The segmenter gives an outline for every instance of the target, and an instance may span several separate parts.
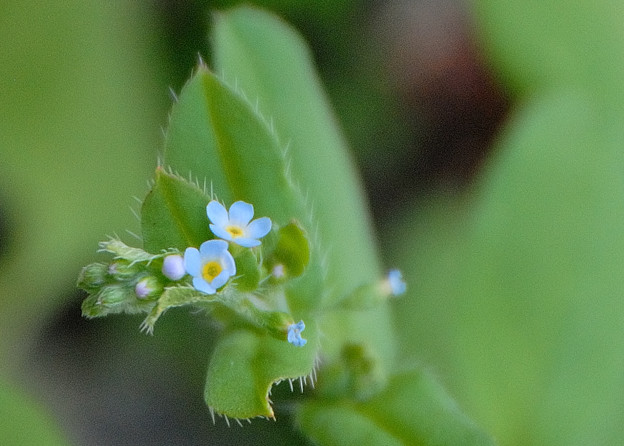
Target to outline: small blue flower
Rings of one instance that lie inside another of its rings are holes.
[[[163,262],[162,271],[163,275],[169,279],[176,281],[181,279],[186,273],[183,257],[179,255],[175,254],[174,255],[170,255],[164,258]]]
[[[403,278],[401,271],[397,269],[393,269],[388,272],[387,278],[387,282],[389,286],[391,294],[395,296],[401,295],[401,294],[405,293],[406,289],[406,284]]]
[[[298,347],[303,347],[307,342],[307,340],[301,337],[301,333],[305,328],[305,324],[301,319],[298,323],[289,325],[288,330],[287,338],[288,342]]]
[[[201,244],[199,250],[191,247],[187,248],[184,254],[184,267],[187,273],[193,276],[192,282],[194,287],[201,292],[208,294],[213,294],[228,281],[228,279],[236,273],[236,266],[233,258],[228,249],[228,243],[222,240],[210,240]]]
[[[258,239],[264,237],[271,229],[272,222],[268,217],[264,217],[251,221],[254,214],[254,209],[252,205],[242,201],[238,201],[232,204],[228,212],[225,207],[218,202],[213,200],[207,206],[207,215],[211,222],[210,228],[215,235],[224,240],[231,241],[243,247],[253,247],[262,244]]]

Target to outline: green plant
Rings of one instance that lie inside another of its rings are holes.
[[[417,365],[400,363],[390,309],[392,297],[405,291],[401,276],[395,269],[386,274],[381,267],[361,188],[304,44],[292,29],[272,16],[256,9],[241,8],[217,15],[214,28],[214,69],[201,64],[183,89],[171,113],[163,154],[151,190],[141,205],[142,247],[131,247],[115,237],[100,244],[101,249],[113,256],[108,262],[85,266],[77,284],[90,294],[82,306],[85,317],[98,317],[113,313],[147,313],[142,328],[151,333],[166,309],[187,305],[204,309],[222,329],[209,363],[204,397],[212,413],[226,419],[274,418],[270,397],[272,385],[283,380],[298,380],[301,387],[316,388],[296,405],[297,426],[314,442],[325,445],[368,444],[478,445],[493,443],[457,407],[430,374]],[[250,222],[254,213],[262,218]]]

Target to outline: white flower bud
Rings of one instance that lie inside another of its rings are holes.
[[[170,255],[164,258],[162,272],[168,279],[176,281],[181,279],[186,273],[182,256],[178,255]]]

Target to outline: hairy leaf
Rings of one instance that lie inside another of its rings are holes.
[[[269,400],[269,393],[273,384],[278,381],[303,377],[310,380],[316,358],[317,338],[314,325],[309,323],[304,333],[309,341],[305,347],[300,348],[267,335],[245,329],[236,330],[223,336],[219,341],[209,365],[205,391],[205,398],[207,405],[217,412],[232,417],[244,419],[260,416],[273,417],[274,413]]]
[[[181,251],[190,246],[197,247],[203,242],[212,238],[206,214],[206,206],[210,200],[209,196],[195,185],[179,177],[165,172],[162,168],[157,168],[154,186],[144,201],[141,211],[142,234],[145,250],[154,253],[158,253],[165,249],[176,248]]]

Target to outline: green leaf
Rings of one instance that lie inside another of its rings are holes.
[[[259,416],[275,417],[269,401],[269,393],[273,384],[278,381],[303,377],[312,380],[311,373],[314,366],[318,347],[316,330],[313,324],[307,324],[304,332],[309,343],[304,347],[296,347],[282,340],[277,340],[269,335],[243,329],[237,330],[223,336],[218,343],[209,365],[204,396],[207,404],[211,409],[235,418],[245,419]]]
[[[526,92],[549,88],[559,88],[563,85],[588,88],[607,102],[621,109],[624,92],[621,87],[621,80],[624,76],[624,36],[621,31],[621,18],[624,13],[624,5],[618,0],[598,0],[589,2],[582,0],[573,0],[562,3],[556,0],[532,1],[514,0],[503,2],[492,0],[480,0],[475,3],[475,11],[483,39],[496,63],[511,84]]]
[[[208,182],[216,196],[226,204],[240,199],[254,205],[256,215],[269,216],[278,223],[283,224],[294,218],[309,222],[302,198],[287,176],[283,148],[272,129],[239,92],[234,91],[220,80],[204,66],[200,66],[196,74],[185,87],[171,113],[170,125],[167,134],[164,164],[179,172],[189,172],[200,181]]]
[[[310,259],[310,254],[309,241],[302,228],[295,222],[292,222],[287,225],[279,228],[277,243],[271,255],[270,262],[273,265],[281,264],[284,268],[284,274],[289,277],[296,277],[302,275]]]
[[[235,282],[237,290],[243,292],[257,290],[260,279],[260,271],[257,257],[253,251],[249,249],[241,249],[236,251],[232,249],[234,258],[236,263],[236,269],[237,273]]]
[[[161,57],[149,57],[157,42],[155,33],[144,33],[153,21],[153,10],[143,3],[128,3],[114,7],[108,4],[70,0],[62,3],[25,3],[19,0],[3,0],[0,16],[0,77],[2,84],[0,91],[0,180],[2,221],[8,224],[4,233],[0,275],[0,356],[26,353],[28,343],[37,337],[46,317],[71,300],[70,289],[80,268],[90,260],[102,234],[123,232],[127,229],[137,230],[137,221],[129,210],[133,195],[142,195],[153,164],[153,148],[160,143],[155,131],[167,106],[164,95],[153,94],[163,88],[157,74],[162,68]]]
[[[389,384],[383,392],[364,402],[356,403],[346,400],[330,400],[310,401],[303,404],[298,413],[298,421],[302,429],[313,441],[322,446],[376,445],[443,446],[477,446],[494,445],[493,441],[469,420],[435,380],[426,372],[417,370],[393,376]]]
[[[464,355],[485,360],[475,361],[460,373],[493,390],[490,395],[470,395],[478,406],[479,417],[497,427],[491,431],[510,438],[521,432],[530,431],[535,444],[570,445],[617,443],[624,433],[624,416],[620,397],[611,390],[622,386],[624,374],[624,339],[620,326],[624,311],[622,272],[624,268],[624,200],[624,158],[621,145],[624,136],[619,121],[601,114],[593,98],[575,92],[534,99],[517,115],[503,141],[501,150],[481,183],[475,225],[468,244],[470,262],[461,273],[463,288],[471,297],[471,305],[461,304],[456,310],[465,312],[465,321],[456,333],[465,339],[469,332],[474,344],[463,344]]]
[[[356,174],[343,137],[315,71],[310,53],[306,45],[296,32],[277,17],[257,9],[243,7],[215,15],[213,33],[215,70],[237,85],[271,122],[279,138],[289,149],[288,154],[293,177],[308,197],[315,211],[314,216],[323,246],[332,246],[327,253],[329,266],[328,279],[335,290],[334,299],[379,275],[380,270],[369,218],[359,178]]]
[[[120,240],[115,238],[110,239],[99,243],[100,250],[113,254],[115,259],[122,259],[122,262],[115,262],[115,275],[121,275],[129,277],[137,273],[132,266],[136,263],[150,263],[159,258],[163,257],[163,253],[156,254],[152,254],[142,249],[133,247],[126,244]]]
[[[181,251],[190,246],[198,247],[203,242],[213,238],[209,228],[209,224],[206,213],[206,206],[210,200],[209,196],[195,185],[179,177],[165,172],[162,168],[157,168],[154,186],[144,201],[141,211],[141,219],[143,240],[145,250],[154,253],[158,253],[172,248],[176,248]]]
[[[619,395],[612,390],[624,385],[624,339],[620,325],[624,314],[624,286],[620,276],[624,266],[624,200],[622,136],[621,124],[607,120],[590,96],[562,91],[527,102],[513,117],[467,209],[455,202],[429,204],[391,232],[412,233],[410,242],[393,243],[408,274],[423,277],[412,285],[404,299],[397,301],[397,320],[403,332],[402,349],[408,357],[420,356],[445,372],[445,380],[469,413],[504,445],[554,445],[617,444],[624,434],[624,413]]]

